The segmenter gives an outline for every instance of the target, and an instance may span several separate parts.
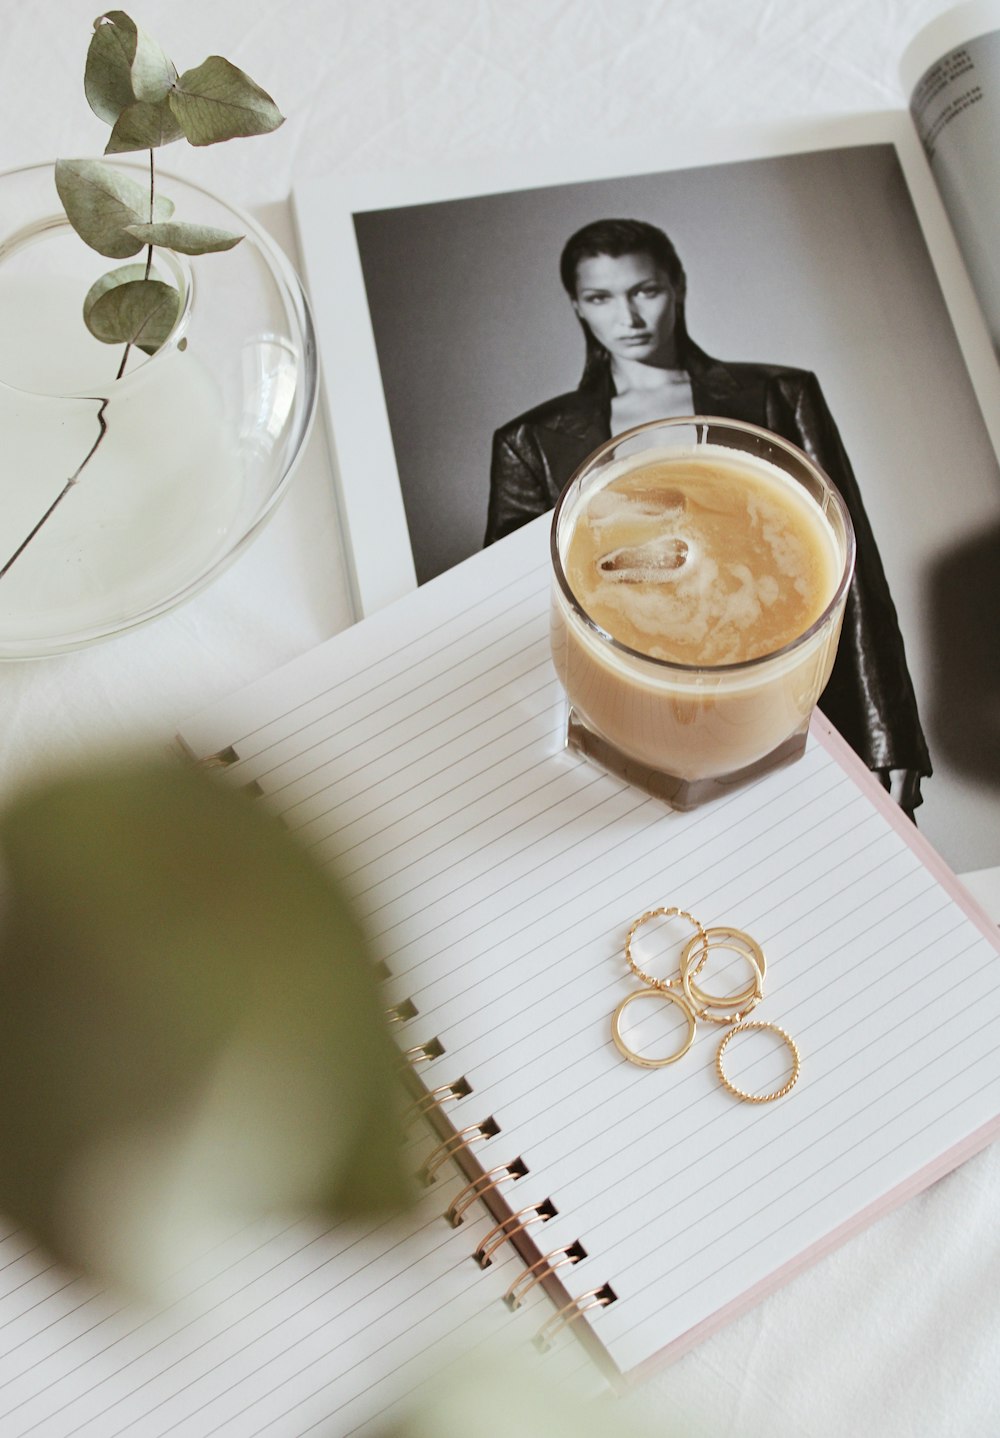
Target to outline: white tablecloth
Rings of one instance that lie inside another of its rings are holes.
[[[947,6],[942,0],[745,0],[452,0],[147,0],[134,16],[184,67],[220,51],[265,84],[289,118],[275,135],[210,151],[172,150],[165,165],[253,212],[295,258],[288,191],[298,179],[517,155],[543,144],[563,148],[708,127],[903,107],[897,60],[909,35]],[[1000,1420],[1000,1246],[994,1214],[1000,1197],[1000,1151],[987,1151],[831,1256],[625,1400],[659,1414],[666,1431],[721,1434],[994,1434]],[[181,718],[317,643],[352,621],[323,428],[319,424],[286,501],[260,540],[209,590],[156,624],[104,645],[53,660],[0,667],[0,802],[30,775],[104,746],[168,745]],[[56,157],[99,154],[105,134],[81,93],[83,59],[96,6],[89,0],[59,0],[45,8],[5,2],[0,57],[0,170]],[[1000,909],[995,875],[972,880],[996,916]]]

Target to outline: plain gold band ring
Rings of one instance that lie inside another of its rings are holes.
[[[617,1048],[624,1058],[641,1067],[655,1069],[675,1063],[687,1053],[693,1042],[696,1030],[696,1018],[685,997],[678,991],[662,986],[657,986],[635,991],[620,1002],[612,1017],[612,1037]],[[628,1047],[621,1033],[621,1017],[628,1005],[638,999],[650,997],[664,999],[676,1005],[682,1012],[687,1020],[688,1032],[682,1045],[675,1053],[664,1058],[652,1059],[643,1056]]]
[[[746,1017],[762,998],[766,961],[762,948],[746,932],[727,926],[714,926],[705,930],[705,942],[699,947],[698,935],[691,939],[681,954],[680,967],[683,990],[698,1018],[721,1025],[739,1022]],[[711,951],[727,950],[746,960],[752,972],[750,981],[732,995],[711,995],[694,980]],[[734,1007],[730,1013],[712,1013],[726,1004]]]

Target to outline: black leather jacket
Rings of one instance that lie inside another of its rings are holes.
[[[716,361],[688,340],[683,359],[691,381],[695,413],[742,420],[767,428],[802,448],[827,473],[841,493],[851,513],[857,540],[857,564],[846,606],[843,633],[833,673],[819,704],[822,710],[869,767],[887,783],[890,770],[908,771],[901,804],[909,813],[920,801],[919,780],[932,772],[896,614],[859,489],[837,429],[813,373],[788,367]],[[611,437],[611,379],[606,372],[595,384],[549,400],[503,426],[494,435],[486,543],[491,543],[551,508],[569,479],[588,454]]]

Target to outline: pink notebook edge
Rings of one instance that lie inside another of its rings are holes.
[[[734,1320],[853,1237],[969,1160],[1000,1136],[1000,1114],[941,1154],[877,1200],[863,1208],[824,1237],[667,1345],[657,1353],[623,1375],[614,1385],[620,1391],[630,1389],[677,1360],[721,1328]]]
[[[988,939],[1000,950],[1000,930],[998,926],[919,829],[919,808],[917,812],[917,824],[913,823],[892,799],[878,780],[824,715],[817,709],[811,720],[810,733],[850,775],[859,787],[917,855],[928,870]]]
[[[950,1173],[1000,1137],[1000,1113],[841,1224],[637,1366],[611,1380],[616,1391],[625,1392],[665,1368],[869,1226]],[[923,864],[1000,954],[1000,929],[917,827],[908,818],[829,721],[817,709],[810,724],[810,734],[845,769],[869,799],[918,856]]]

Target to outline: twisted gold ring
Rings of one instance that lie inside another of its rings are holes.
[[[799,1076],[801,1064],[799,1051],[794,1041],[786,1031],[773,1023],[761,1021],[751,1021],[738,1023],[721,1041],[716,1056],[716,1069],[720,1081],[735,1097],[750,1103],[767,1103],[783,1097],[793,1088]],[[752,1094],[740,1089],[726,1076],[723,1066],[723,1055],[729,1043],[737,1034],[751,1030],[769,1030],[777,1034],[790,1050],[793,1062],[792,1073],[783,1086],[773,1092],[765,1094]]]
[[[685,920],[695,928],[697,934],[687,947],[700,942],[703,947],[702,957],[693,970],[693,975],[699,972],[707,958],[706,931],[699,921],[688,912],[674,906],[655,908],[644,913],[632,923],[627,934],[624,951],[627,964],[635,976],[652,988],[663,992],[674,987],[673,980],[658,979],[644,972],[635,961],[632,955],[632,940],[638,929],[655,917],[660,916],[667,918],[677,917]]]

